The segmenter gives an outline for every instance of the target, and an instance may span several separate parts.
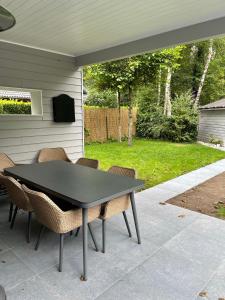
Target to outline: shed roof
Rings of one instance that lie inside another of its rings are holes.
[[[212,109],[225,109],[225,98],[218,100],[214,102],[208,104],[200,107],[201,110]]]

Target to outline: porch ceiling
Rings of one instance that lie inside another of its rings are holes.
[[[58,1],[52,0],[1,0],[0,4],[11,12],[15,17],[17,22],[15,27],[7,31],[0,33],[0,41],[5,41],[65,54],[77,57],[77,64],[83,64],[125,56],[172,45],[178,43],[225,33],[225,26],[220,26],[225,24],[225,0],[187,0],[183,1],[177,0],[143,0],[139,1],[135,0],[100,0],[96,1],[90,0],[62,0]],[[186,41],[182,31],[177,32],[177,30],[185,27]],[[202,23],[205,22],[203,28],[195,27],[195,24]],[[155,43],[156,36],[159,40],[164,40],[164,43]],[[214,19],[214,24],[206,22]],[[143,48],[143,41],[145,41],[145,45]]]

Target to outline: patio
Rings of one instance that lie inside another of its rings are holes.
[[[14,228],[11,232],[7,221],[8,211],[8,202],[1,201],[0,246],[1,251],[0,258],[1,267],[0,282],[6,289],[8,299],[80,299],[124,299],[128,297],[132,299],[188,300],[197,299],[200,292],[207,292],[208,299],[216,299],[224,297],[225,293],[224,283],[225,277],[225,245],[224,241],[225,227],[224,221],[167,204],[163,205],[158,204],[212,177],[225,171],[225,159],[136,194],[136,200],[142,238],[142,245],[137,245],[131,212],[127,213],[132,227],[133,238],[129,240],[122,215],[111,219],[107,225],[107,248],[105,254],[95,252],[89,238],[89,278],[87,282],[80,282],[79,277],[81,272],[82,252],[82,235],[75,237],[68,236],[65,240],[64,267],[62,274],[57,271],[58,255],[58,236],[47,230],[38,251],[34,251],[34,242],[39,228],[37,223],[33,221],[32,232],[32,242],[28,246],[24,236],[25,216],[18,216]],[[101,242],[101,223],[96,221],[93,225],[99,246]]]

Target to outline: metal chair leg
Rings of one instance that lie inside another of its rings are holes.
[[[125,221],[129,236],[131,239],[132,236],[129,224],[126,213],[127,212],[123,211],[123,216]]]
[[[30,243],[31,231],[31,224],[32,216],[32,212],[28,212],[28,217],[27,232],[27,243]]]
[[[133,191],[130,195],[131,204],[133,213],[134,220],[136,231],[137,236],[138,244],[141,244],[141,239],[140,234],[138,221],[136,207],[134,196],[134,192]]]
[[[13,209],[13,204],[11,201],[10,203],[9,216],[8,220],[10,223],[12,219]]]
[[[88,228],[92,239],[97,253],[99,251],[98,247],[94,234],[92,230],[91,225],[92,224],[88,223]]]
[[[60,240],[59,255],[59,272],[62,272],[63,256],[63,246],[64,238],[64,234],[60,234]]]
[[[105,227],[105,221],[107,220],[102,220],[102,253],[105,253],[106,244],[106,240]]]
[[[80,227],[78,227],[75,234],[76,238],[78,236],[80,229]]]
[[[12,219],[10,226],[10,229],[12,229],[14,225],[16,216],[17,215],[18,207],[16,206],[14,210],[13,216]]]
[[[42,224],[41,226],[38,237],[35,247],[36,252],[37,251],[39,247],[41,237],[45,229],[45,228]]]
[[[70,236],[74,235],[73,234],[73,230],[70,231]]]

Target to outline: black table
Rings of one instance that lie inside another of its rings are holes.
[[[21,180],[24,183],[35,189],[45,192],[50,195],[55,196],[69,202],[78,207],[82,208],[83,245],[83,274],[82,279],[87,281],[87,235],[88,213],[88,208],[104,203],[110,200],[126,194],[130,193],[131,204],[133,213],[138,242],[141,243],[135,202],[134,197],[134,191],[143,187],[144,183],[142,180],[133,179],[129,177],[118,175],[63,161],[51,161],[49,162],[39,163],[27,165],[22,165],[10,168],[4,170],[5,174]]]

